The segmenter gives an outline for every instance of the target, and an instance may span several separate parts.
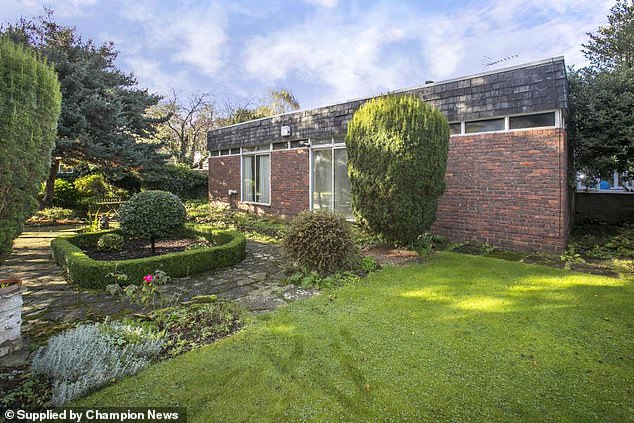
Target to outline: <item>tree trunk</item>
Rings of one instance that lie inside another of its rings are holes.
[[[44,207],[53,207],[54,186],[59,166],[60,160],[61,159],[53,157],[51,167],[49,171],[49,175],[47,181],[46,180],[45,194],[42,202]]]
[[[157,254],[156,253],[155,244],[155,238],[153,237],[150,238],[151,244],[151,250],[153,255]]]

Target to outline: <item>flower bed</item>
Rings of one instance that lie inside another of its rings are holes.
[[[211,247],[203,248],[136,259],[107,261],[95,260],[87,256],[83,249],[96,245],[99,238],[106,233],[111,233],[117,231],[104,231],[82,234],[72,237],[54,239],[51,243],[53,256],[59,266],[66,271],[70,282],[87,288],[104,288],[113,281],[107,275],[111,273],[127,274],[129,281],[140,281],[146,275],[160,269],[173,277],[183,277],[237,264],[245,258],[246,240],[242,233],[235,231],[216,231],[208,226],[188,224],[183,231],[183,235],[194,237],[205,237],[215,244]]]

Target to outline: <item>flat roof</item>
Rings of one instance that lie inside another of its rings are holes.
[[[305,112],[344,104],[353,102],[366,100],[386,95],[407,92],[449,83],[500,73],[556,62],[564,60],[564,56],[555,56],[550,58],[530,62],[489,71],[482,72],[454,78],[448,79],[396,90],[384,92],[369,96],[351,99],[328,104],[308,109],[301,109],[294,111],[260,118],[212,129],[209,132],[243,125],[278,117],[287,116]]]

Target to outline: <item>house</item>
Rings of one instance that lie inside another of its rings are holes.
[[[456,242],[475,241],[523,251],[561,252],[565,247],[569,230],[570,191],[567,181],[568,150],[565,126],[568,87],[563,56],[440,82],[429,81],[423,86],[393,92],[417,95],[443,112],[451,124],[445,194],[439,200],[436,222],[431,230]],[[346,167],[345,136],[348,122],[356,111],[369,97],[305,111],[299,111],[216,129],[208,132],[209,170],[209,197],[214,202],[229,203],[237,207],[259,213],[291,216],[308,209],[331,209],[351,216],[349,186]]]

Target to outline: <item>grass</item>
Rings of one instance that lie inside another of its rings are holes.
[[[156,365],[139,374],[100,391],[74,405],[87,406],[186,406],[190,421],[431,421],[632,421],[634,417],[634,339],[632,335],[634,300],[632,282],[489,258],[444,252],[429,259],[427,263],[403,268],[389,267],[364,279],[359,285],[341,288],[258,317],[246,329],[229,338]]]

